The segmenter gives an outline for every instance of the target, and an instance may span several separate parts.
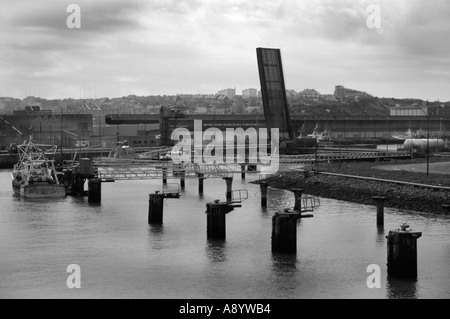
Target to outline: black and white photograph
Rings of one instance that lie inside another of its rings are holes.
[[[0,299],[141,299],[157,301],[149,304],[154,309],[164,307],[168,316],[239,317],[249,315],[280,317],[283,311],[298,312],[300,299],[383,300],[394,299],[450,299],[450,1],[440,0],[83,0],[0,1]]]

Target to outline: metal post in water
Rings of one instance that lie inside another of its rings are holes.
[[[226,200],[227,202],[231,202],[232,200],[232,187],[233,177],[224,177],[223,179],[225,180],[226,184]]]
[[[203,190],[204,174],[202,173],[197,173],[198,179],[198,188],[199,194],[203,194]]]
[[[182,189],[186,188],[185,187],[185,172],[183,169],[181,172],[180,183],[181,190]]]
[[[268,183],[266,182],[262,182],[260,183],[261,197],[261,206],[263,207],[267,207],[267,195]]]
[[[386,198],[381,196],[373,196],[372,199],[375,200],[377,208],[377,218],[376,216],[377,222],[377,226],[379,227],[383,227],[384,225],[384,202]]]

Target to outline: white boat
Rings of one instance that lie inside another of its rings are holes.
[[[66,196],[66,188],[58,179],[58,174],[55,169],[54,160],[47,158],[48,155],[54,155],[56,152],[56,146],[40,145],[30,142],[18,146],[19,152],[19,159],[18,163],[14,165],[14,169],[12,173],[12,186],[15,191],[26,198],[49,198],[62,197]]]

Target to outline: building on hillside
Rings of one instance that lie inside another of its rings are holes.
[[[228,97],[230,99],[234,98],[236,95],[236,88],[230,89],[232,88],[228,88],[228,89],[221,90],[216,94],[221,95]]]
[[[258,90],[254,88],[249,88],[242,91],[242,97],[245,98],[258,97]]]
[[[369,97],[370,95],[364,92],[359,91],[346,88],[345,87],[341,85],[336,85],[335,88],[334,95],[337,100],[348,99],[358,99],[364,97]]]
[[[431,110],[429,106],[417,105],[412,104],[414,105],[408,106],[399,106],[391,107],[390,110],[390,116],[427,116],[430,114]]]

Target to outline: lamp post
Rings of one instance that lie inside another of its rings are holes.
[[[99,136],[100,152],[100,158],[102,155],[102,131],[101,114],[101,110],[99,107],[99,116],[98,114],[99,118],[98,120],[99,128]]]
[[[116,110],[117,119],[116,122],[116,145],[118,145],[119,139],[119,112],[118,107]]]
[[[348,153],[348,146],[347,137],[348,123],[348,119],[350,118],[346,117],[345,124],[344,140],[346,146],[346,150]]]
[[[388,144],[389,146],[390,130],[389,121],[389,117],[387,117],[387,134],[388,132],[386,143],[386,151],[389,151],[389,147]]]
[[[427,167],[427,177],[429,174],[429,118],[428,114],[425,114],[427,119],[427,147],[426,151]]]

